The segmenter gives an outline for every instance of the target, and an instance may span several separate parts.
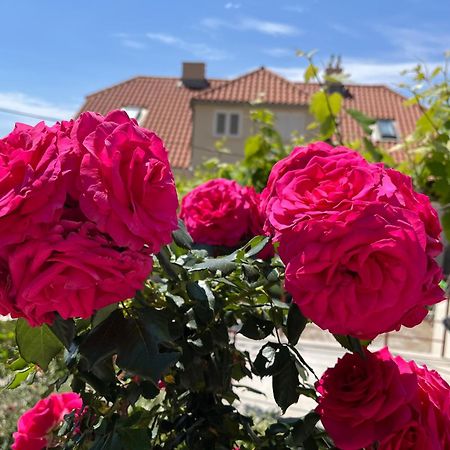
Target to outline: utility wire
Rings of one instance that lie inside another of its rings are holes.
[[[45,120],[52,121],[59,121],[62,119],[53,117],[38,114],[30,113],[2,107],[0,107],[0,112],[3,113],[28,117],[32,118]]]

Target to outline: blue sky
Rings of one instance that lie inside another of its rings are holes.
[[[136,75],[180,75],[181,61],[203,61],[207,63],[207,74],[212,77],[233,77],[262,65],[269,67],[292,79],[301,79],[304,63],[295,56],[295,49],[318,49],[317,62],[324,65],[332,53],[342,55],[344,68],[359,82],[392,84],[398,81],[400,71],[411,66],[419,59],[432,65],[441,61],[443,52],[450,47],[450,30],[448,26],[450,4],[449,0],[374,0],[370,2],[362,0],[312,0],[306,1],[284,0],[190,0],[135,0],[130,2],[114,0],[79,0],[75,2],[19,0],[2,2],[0,9],[2,24],[0,28],[0,107],[58,118],[68,118],[80,107],[86,94]],[[0,135],[6,134],[17,120],[33,124],[35,120],[0,112]]]

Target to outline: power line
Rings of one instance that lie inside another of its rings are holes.
[[[26,112],[7,108],[1,107],[0,108],[0,112],[9,114],[13,115],[17,115],[27,117],[44,120],[53,121],[59,121],[62,119],[58,118],[31,113]]]

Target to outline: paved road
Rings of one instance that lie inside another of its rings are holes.
[[[272,394],[271,377],[266,377],[262,379],[255,377],[252,379],[242,379],[239,384],[247,385],[254,389],[262,391],[265,395],[259,395],[244,389],[239,388],[239,395],[241,400],[239,408],[243,410],[250,408],[281,414],[281,410],[277,407]],[[336,346],[312,341],[301,341],[298,349],[307,362],[312,367],[319,378],[326,369],[335,365],[339,357],[343,355],[345,351],[337,345]],[[419,364],[426,364],[429,368],[437,370],[441,375],[445,379],[450,383],[450,360],[445,360],[421,354],[403,353],[401,355],[404,359],[409,360],[413,359]],[[299,403],[291,406],[284,415],[287,417],[293,417],[302,416],[315,407],[315,402],[311,399],[304,397],[300,397]],[[254,341],[246,338],[238,334],[236,338],[238,347],[248,350],[252,358],[255,358],[257,353],[266,341]],[[309,381],[313,383],[315,379],[311,378]]]

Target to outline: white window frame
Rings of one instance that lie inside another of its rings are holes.
[[[146,118],[148,113],[148,109],[140,106],[134,105],[127,105],[120,108],[127,113],[130,116],[128,111],[126,109],[131,110],[133,109],[138,110],[137,113],[136,117],[130,117],[132,119],[134,118],[138,123],[140,125],[143,123]]]
[[[395,142],[399,141],[399,130],[395,119],[386,119],[382,118],[384,119],[376,119],[376,123],[372,126],[372,140],[382,142]],[[392,122],[393,127],[395,131],[396,137],[383,137],[380,129],[379,124],[380,121],[388,121]]]
[[[243,123],[242,116],[242,112],[234,110],[216,110],[214,114],[213,127],[213,136],[217,138],[227,137],[228,138],[240,138],[242,134]],[[219,114],[225,114],[225,133],[221,134],[217,133],[217,122]],[[231,115],[238,115],[238,134],[230,134],[230,129]]]

